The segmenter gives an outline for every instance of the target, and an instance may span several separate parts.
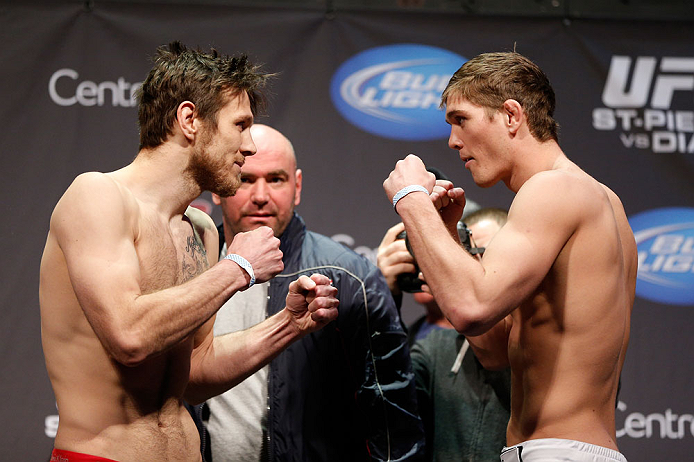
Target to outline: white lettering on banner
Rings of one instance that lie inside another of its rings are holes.
[[[377,249],[372,249],[366,246],[361,246],[353,247],[355,243],[354,238],[346,234],[335,234],[330,238],[334,241],[345,245],[348,247],[353,248],[354,252],[363,256],[374,264],[376,264]]]
[[[631,75],[632,57],[613,55],[602,95],[602,102],[608,107],[594,108],[592,116],[594,129],[604,131],[621,130],[619,137],[625,148],[648,149],[655,153],[694,153],[694,110],[672,109],[674,96],[689,92],[690,98],[694,102],[694,57],[662,57],[658,67],[658,58],[650,56],[642,56],[635,59]]]
[[[77,104],[84,106],[103,106],[108,100],[112,106],[133,107],[137,104],[135,96],[136,90],[141,86],[142,82],[132,83],[127,83],[123,77],[119,77],[116,82],[110,81],[106,81],[99,83],[87,80],[80,82],[66,95],[59,94],[58,89],[58,81],[62,79],[68,79],[76,82],[80,75],[74,69],[64,68],[53,73],[49,81],[48,90],[52,101],[61,106],[71,106]],[[106,97],[110,95],[110,99]]]
[[[638,263],[640,271],[650,272],[679,273],[694,272],[694,238],[685,235],[675,234],[664,234],[656,237],[650,249],[638,253]]]
[[[661,439],[683,439],[690,436],[694,437],[694,415],[690,414],[675,414],[671,409],[667,409],[664,413],[654,413],[646,415],[638,412],[633,412],[626,415],[624,419],[623,427],[617,429],[616,434],[618,438],[627,436],[634,439],[658,437]],[[619,422],[619,414],[626,411],[627,405],[623,402],[619,400],[617,408],[617,422]]]
[[[440,95],[450,79],[450,75],[427,75],[398,70],[386,72],[377,88],[369,87],[364,90],[362,95],[356,99],[361,106],[373,108],[380,107],[386,108],[415,109],[428,109],[433,106],[436,110],[440,102]]]
[[[49,415],[45,417],[45,435],[50,438],[54,438],[56,437],[59,421],[59,415]]]
[[[47,415],[44,420],[44,431],[46,436],[50,438],[55,438],[57,433],[59,422],[59,415]],[[55,404],[57,410],[57,401]]]

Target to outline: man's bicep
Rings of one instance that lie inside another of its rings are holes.
[[[500,229],[486,248],[482,261],[487,276],[494,281],[495,290],[501,293],[505,292],[513,298],[508,306],[515,307],[527,296],[538,287],[551,268],[562,249],[574,231],[576,218],[559,193],[555,194],[548,193],[543,185],[532,185],[528,189],[519,191],[510,210],[506,224]]]
[[[135,298],[140,292],[139,280],[140,274],[139,260],[135,249],[131,212],[124,202],[118,189],[111,180],[100,178],[89,178],[82,181],[78,178],[69,189],[58,204],[51,220],[51,231],[55,233],[59,245],[64,255],[73,289],[86,315],[94,327],[92,316],[101,317],[101,324],[111,318],[110,310],[122,305],[124,298]]]

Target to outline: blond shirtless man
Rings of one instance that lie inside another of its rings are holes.
[[[182,401],[199,402],[228,389],[264,365],[290,343],[336,318],[336,291],[325,276],[302,277],[291,284],[284,311],[245,331],[213,339],[212,330],[215,313],[234,292],[245,290],[256,281],[266,281],[283,269],[279,241],[268,226],[235,236],[229,252],[237,257],[218,261],[218,234],[210,217],[187,205],[205,189],[227,197],[240,186],[239,174],[245,158],[256,151],[249,130],[266,76],[243,57],[234,58],[191,50],[178,43],[160,48],[139,96],[140,150],[132,164],[111,173],[85,173],[76,178],[55,207],[41,264],[40,291],[42,338],[46,364],[57,402],[60,419],[52,461],[108,460],[129,461],[201,461],[198,432]]]
[[[452,237],[465,204],[464,191],[447,182],[436,182],[418,157],[411,155],[400,161],[383,185],[404,223],[418,263],[442,311],[458,331],[468,336],[478,358],[489,368],[510,366],[512,370],[512,409],[502,461],[575,460],[625,461],[616,444],[614,403],[628,340],[637,266],[636,244],[618,196],[567,159],[557,143],[557,125],[552,116],[554,109],[554,93],[543,71],[516,52],[483,54],[467,62],[455,73],[441,97],[451,129],[449,146],[456,150],[478,186],[488,187],[502,180],[515,194],[507,222],[487,246],[481,262],[467,254]]]

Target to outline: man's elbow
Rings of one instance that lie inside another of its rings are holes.
[[[127,367],[135,367],[140,365],[151,356],[151,346],[142,336],[135,334],[122,332],[117,335],[112,336],[108,343],[107,350],[113,359],[117,362]]]
[[[483,334],[491,327],[488,322],[486,316],[484,316],[484,308],[480,305],[474,306],[470,304],[469,306],[460,307],[460,306],[447,310],[449,320],[455,329],[460,333],[467,336],[474,336]]]

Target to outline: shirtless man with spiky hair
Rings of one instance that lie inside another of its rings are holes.
[[[192,50],[176,42],[159,49],[153,66],[139,93],[140,151],[132,163],[111,173],[84,173],[75,179],[54,208],[41,264],[40,287],[42,339],[47,369],[56,397],[60,419],[52,460],[185,461],[201,461],[198,432],[182,401],[199,402],[229,389],[269,361],[290,343],[337,318],[336,290],[325,275],[303,276],[290,284],[285,310],[248,330],[213,339],[212,329],[215,313],[229,297],[259,281],[266,281],[284,269],[278,240],[268,226],[235,236],[228,257],[218,262],[218,233],[210,217],[188,205],[206,189],[222,196],[232,195],[240,185],[240,173],[245,157],[256,153],[250,130],[266,77],[244,57],[232,57]]]

